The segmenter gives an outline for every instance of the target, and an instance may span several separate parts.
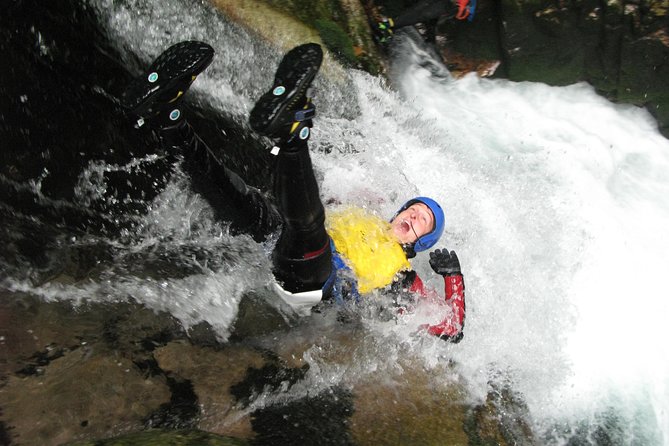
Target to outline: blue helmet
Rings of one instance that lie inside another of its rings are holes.
[[[397,211],[391,220],[391,223],[398,214],[405,210],[414,204],[419,203],[425,204],[431,211],[434,217],[434,227],[432,231],[419,237],[412,248],[416,252],[420,252],[429,249],[435,245],[443,234],[445,225],[445,219],[443,210],[439,204],[434,200],[427,197],[420,196],[409,200]]]

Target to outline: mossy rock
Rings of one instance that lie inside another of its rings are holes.
[[[372,39],[372,35],[368,20],[360,2],[353,0],[213,0],[214,5],[224,12],[228,17],[244,26],[262,38],[271,41],[284,49],[288,49],[297,44],[309,41],[322,43],[340,60],[353,67],[365,70],[373,74],[377,74],[384,70],[384,62]]]
[[[326,47],[342,62],[348,65],[355,65],[356,61],[356,57],[351,40],[347,34],[339,25],[332,21],[327,19],[319,19],[315,21],[315,25]]]

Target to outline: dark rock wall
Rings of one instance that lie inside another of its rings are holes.
[[[536,81],[558,86],[587,81],[601,94],[611,100],[645,106],[658,121],[660,131],[669,138],[669,0],[570,0],[478,0],[475,18],[472,22],[442,18],[436,23],[428,24],[428,28],[435,27],[448,51],[441,52],[476,61],[496,59],[502,62],[494,75],[516,81]],[[387,16],[396,16],[417,3],[410,0],[377,0],[376,4]]]
[[[584,0],[580,1],[540,0],[479,0],[476,18],[472,23],[445,21],[439,26],[452,48],[469,57],[496,57],[502,62],[495,75],[517,81],[535,81],[555,85],[565,85],[586,80],[600,93],[611,100],[644,106],[656,117],[662,134],[669,135],[669,0],[612,1]]]

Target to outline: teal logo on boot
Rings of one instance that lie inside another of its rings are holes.
[[[308,139],[310,132],[308,127],[305,127],[300,130],[299,137],[302,140]]]
[[[178,109],[174,109],[174,110],[170,112],[169,117],[170,120],[175,121],[180,118],[180,110]]]
[[[281,86],[277,86],[273,91],[273,93],[275,96],[279,96],[284,94],[286,90],[285,87]]]
[[[153,72],[149,74],[148,79],[149,82],[152,83],[156,82],[158,79],[158,73],[154,72]]]

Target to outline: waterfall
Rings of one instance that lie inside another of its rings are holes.
[[[512,374],[514,384],[523,394],[538,418],[575,420],[601,416],[611,411],[624,420],[628,430],[619,437],[624,444],[668,444],[669,432],[669,349],[664,341],[669,335],[665,319],[668,314],[667,289],[662,273],[669,265],[669,241],[661,235],[669,220],[669,142],[658,133],[654,120],[644,109],[607,102],[584,83],[559,88],[536,83],[481,79],[471,75],[457,81],[439,79],[415,63],[416,57],[410,53],[394,63],[404,68],[396,79],[405,102],[396,106],[420,111],[421,124],[410,128],[399,122],[399,138],[391,136],[407,161],[404,172],[423,193],[436,194],[445,204],[450,225],[443,242],[459,252],[467,273],[467,335],[462,344],[450,352],[460,362],[465,376],[474,377],[491,364]]]
[[[388,218],[408,198],[423,194],[439,200],[446,213],[446,232],[438,246],[458,252],[467,286],[467,316],[464,340],[458,344],[415,341],[413,320],[398,326],[368,319],[369,329],[385,347],[369,351],[364,364],[350,368],[347,381],[386,365],[407,346],[431,368],[443,359],[452,360],[473,401],[483,399],[493,379],[505,379],[526,401],[537,432],[549,443],[560,444],[577,431],[596,444],[591,430],[617,419],[614,444],[669,444],[669,367],[667,286],[662,275],[669,265],[669,240],[660,235],[669,225],[669,142],[660,135],[650,114],[639,108],[607,102],[585,83],[562,87],[468,76],[455,81],[410,38],[393,59],[392,87],[379,78],[354,70],[345,70],[343,76],[319,76],[313,88],[318,112],[311,141],[312,156],[324,200],[364,206]],[[191,191],[178,171],[129,237],[102,241],[114,252],[116,264],[95,283],[34,285],[16,279],[12,290],[33,292],[49,299],[117,300],[133,294],[151,308],[168,311],[188,326],[207,320],[225,341],[244,292],[270,292],[269,244],[257,244],[250,237],[228,234],[225,224],[214,220],[207,203]],[[189,94],[243,126],[254,100],[266,87],[282,54],[200,2],[193,1],[185,16],[183,0],[88,0],[129,65],[145,64],[173,42],[188,39],[205,40],[215,48],[217,56],[210,68],[198,78]],[[189,275],[146,280],[136,273],[138,258],[156,256],[197,272]],[[433,287],[441,286],[425,258],[417,258],[413,267]],[[92,163],[83,178],[111,166]],[[318,370],[333,379],[344,379],[339,370]],[[101,241],[71,240],[76,246]],[[97,193],[83,190],[83,202]]]

